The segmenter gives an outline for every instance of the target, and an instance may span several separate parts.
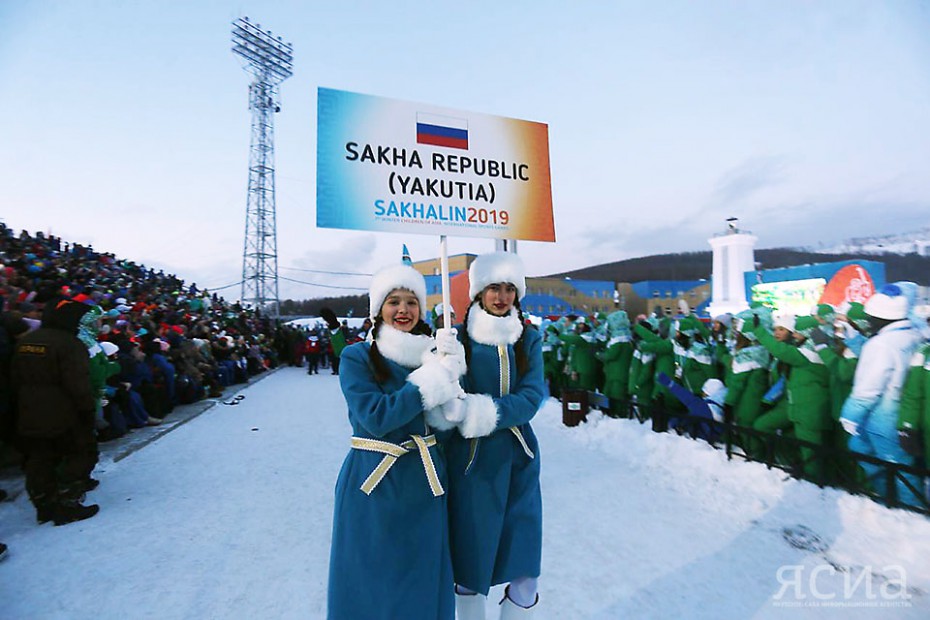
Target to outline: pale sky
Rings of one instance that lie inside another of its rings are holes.
[[[924,1],[594,2],[395,2],[59,0],[2,0],[0,9],[0,219],[15,230],[46,231],[217,288],[241,281],[250,136],[249,77],[230,49],[231,21],[245,15],[294,45],[294,75],[281,85],[282,112],[276,116],[277,238],[281,299],[364,293],[369,278],[308,271],[368,273],[399,257],[403,243],[417,261],[438,255],[438,237],[316,229],[316,92],[320,86],[548,124],[556,243],[522,242],[518,247],[532,276],[651,254],[710,249],[707,241],[732,215],[759,237],[758,247],[831,243],[855,236],[906,232],[930,225],[930,5]],[[449,237],[450,254],[490,252],[493,240]],[[343,287],[335,289],[290,282],[283,278]],[[237,286],[220,291],[230,300],[239,297]]]

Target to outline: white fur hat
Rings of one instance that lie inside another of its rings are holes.
[[[778,327],[782,327],[788,330],[793,332],[795,329],[796,318],[794,314],[782,314],[774,317],[774,321],[773,328]]]
[[[420,308],[420,318],[422,319],[427,311],[426,298],[426,288],[425,281],[422,275],[412,267],[404,264],[397,264],[382,269],[373,275],[369,291],[369,301],[370,307],[369,316],[373,321],[378,314],[385,300],[394,289],[407,289],[416,295]]]
[[[908,314],[909,306],[907,298],[903,295],[889,295],[882,292],[878,292],[873,295],[865,302],[864,309],[865,313],[874,317],[887,320],[901,320],[906,318]]]
[[[471,264],[469,270],[469,296],[472,300],[488,285],[498,283],[512,283],[517,289],[517,300],[522,299],[526,294],[525,271],[522,261],[516,254],[508,252],[495,252],[478,256]]]

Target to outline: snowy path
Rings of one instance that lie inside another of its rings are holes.
[[[930,520],[792,480],[758,465],[726,461],[724,455],[701,443],[654,433],[634,422],[610,420],[592,413],[589,423],[572,429],[562,426],[560,404],[551,400],[533,423],[541,442],[544,510],[544,562],[538,619],[693,618],[927,618],[930,614]],[[285,368],[242,392],[247,396],[238,406],[217,406],[118,463],[101,464],[97,473],[103,484],[88,497],[102,508],[97,518],[61,527],[37,526],[26,497],[0,506],[0,539],[10,545],[10,555],[0,565],[0,619],[87,619],[324,618],[333,484],[347,448],[349,429],[337,378],[327,374],[309,377],[300,369]],[[778,601],[779,576],[800,578]],[[788,529],[807,549],[794,548],[785,540]],[[490,613],[500,598],[500,588],[493,589],[487,605]],[[860,584],[846,598],[843,578]],[[905,579],[908,592],[897,592]]]

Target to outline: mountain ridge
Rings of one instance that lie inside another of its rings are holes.
[[[712,274],[712,251],[661,254],[628,259],[547,275],[541,277],[566,278],[622,282],[638,282],[650,280],[691,280],[710,279]],[[922,286],[930,286],[930,257],[913,253],[903,254],[891,252],[847,252],[827,253],[795,248],[755,249],[754,257],[758,268],[764,270],[827,262],[867,260],[885,263],[887,282],[907,280]]]

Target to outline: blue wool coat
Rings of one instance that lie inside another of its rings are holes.
[[[339,473],[336,488],[328,590],[328,618],[332,620],[385,619],[452,620],[454,616],[454,593],[449,545],[446,495],[433,496],[419,453],[414,449],[400,457],[369,496],[359,489],[383,459],[385,454],[351,448]],[[369,343],[357,343],[346,348],[341,357],[340,380],[354,437],[374,439],[400,444],[417,435],[428,435],[418,387],[405,381],[410,370],[386,359],[392,375],[382,386],[376,382],[369,364]],[[445,460],[439,446],[432,446],[429,453],[443,488],[448,488]]]
[[[526,374],[518,375],[513,345],[506,345],[510,379],[508,395],[501,395],[501,360],[497,347],[471,342],[471,356],[463,383],[466,392],[491,395],[498,407],[499,417],[497,428],[491,435],[475,440],[464,439],[458,432],[452,434],[446,446],[449,469],[449,500],[450,536],[455,582],[463,587],[486,595],[492,585],[505,583],[520,577],[538,577],[540,573],[542,538],[542,504],[539,478],[540,460],[538,441],[529,423],[546,397],[540,334],[534,329],[527,329],[523,341],[529,364]],[[518,427],[534,457],[528,455],[510,427]],[[473,441],[476,451],[469,467]],[[458,331],[462,339],[465,330],[459,325]]]

